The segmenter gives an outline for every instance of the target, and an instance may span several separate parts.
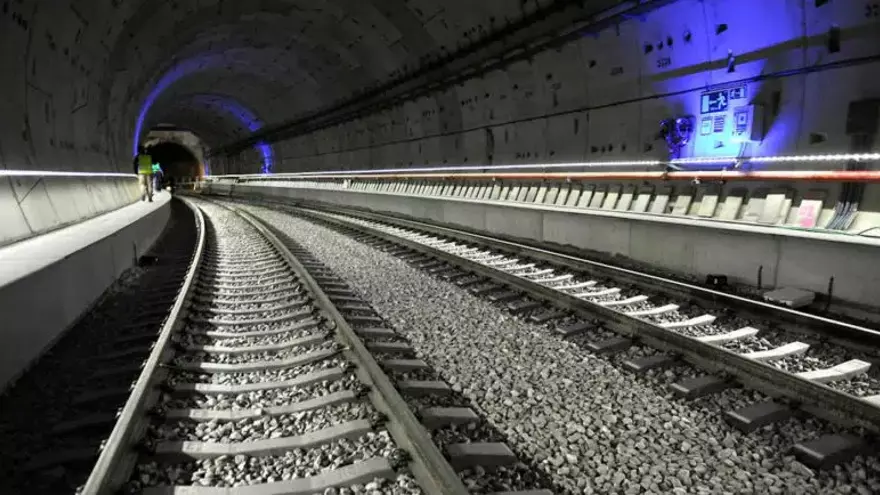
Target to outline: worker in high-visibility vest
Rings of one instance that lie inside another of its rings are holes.
[[[142,201],[149,200],[151,203],[153,200],[153,183],[152,179],[153,169],[153,160],[151,155],[147,153],[143,147],[138,147],[138,153],[134,160],[142,193]]]
[[[153,180],[154,184],[153,187],[153,191],[162,191],[162,179],[164,179],[164,173],[159,163],[153,163],[152,166]]]

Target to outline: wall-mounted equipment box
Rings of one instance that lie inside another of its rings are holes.
[[[738,107],[733,110],[733,114],[731,134],[731,141],[739,143],[746,142],[760,142],[763,138],[763,106],[753,104]]]
[[[698,118],[694,150],[695,156],[709,156],[713,154],[730,154],[729,146],[747,142],[760,142],[764,136],[764,113],[762,105],[750,104],[748,84],[741,84],[736,86],[702,92],[700,96],[700,114]]]

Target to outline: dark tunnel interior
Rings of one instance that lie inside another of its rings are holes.
[[[185,177],[195,177],[199,175],[199,162],[194,153],[185,146],[171,141],[164,141],[146,147],[146,151],[153,157],[154,162],[160,164],[166,177],[182,178]]]

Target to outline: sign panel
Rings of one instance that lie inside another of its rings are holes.
[[[713,125],[713,121],[712,117],[704,117],[701,119],[700,134],[702,136],[706,136],[712,134]]]
[[[724,112],[728,111],[731,101],[742,100],[747,98],[746,85],[720,90],[708,91],[701,94],[701,114]]]
[[[746,98],[746,86],[738,86],[740,87],[731,88],[728,92],[728,96],[729,100],[738,100]]]
[[[697,116],[698,127],[691,156],[735,156],[742,152],[741,142],[752,142],[757,134],[752,131],[752,113],[750,102],[750,90],[747,84],[739,84],[720,86],[699,93],[700,112]],[[696,94],[692,101],[697,104]]]
[[[714,91],[703,93],[701,99],[701,113],[704,114],[708,113],[725,112],[729,106],[729,99],[728,90],[721,90],[719,91]]]

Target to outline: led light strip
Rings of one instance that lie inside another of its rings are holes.
[[[875,161],[880,160],[880,153],[867,153],[865,154],[836,154],[814,155],[782,156],[733,157],[713,157],[674,159],[669,162],[673,164],[700,164],[711,163],[715,164],[726,163],[733,163],[740,161],[747,163],[811,162],[866,161]]]
[[[588,162],[530,164],[486,165],[410,168],[380,169],[368,169],[291,173],[287,174],[250,174],[236,175],[232,177],[319,178],[323,176],[392,174],[399,173],[470,172],[492,171],[497,170],[602,168],[660,167],[668,164],[679,165],[720,164],[741,162],[748,163],[817,162],[866,161],[880,161],[880,153],[865,153],[863,154],[838,154],[746,157],[699,157],[675,159],[668,161],[652,160],[628,161]]]
[[[659,166],[665,163],[658,160],[644,160],[640,161],[595,162],[554,163],[542,164],[526,164],[458,166],[418,168],[378,169],[370,170],[366,169],[323,172],[308,172],[285,174],[273,174],[272,177],[319,177],[323,175],[348,175],[398,173],[473,171],[530,169],[539,168],[547,169],[570,168],[632,167],[642,167]],[[237,177],[253,177],[268,176],[267,174],[244,174]]]
[[[91,172],[82,172],[46,171],[11,170],[10,170],[0,170],[0,176],[20,177],[21,176],[38,176],[43,177],[47,176],[54,177],[127,177],[136,178],[136,174]]]

